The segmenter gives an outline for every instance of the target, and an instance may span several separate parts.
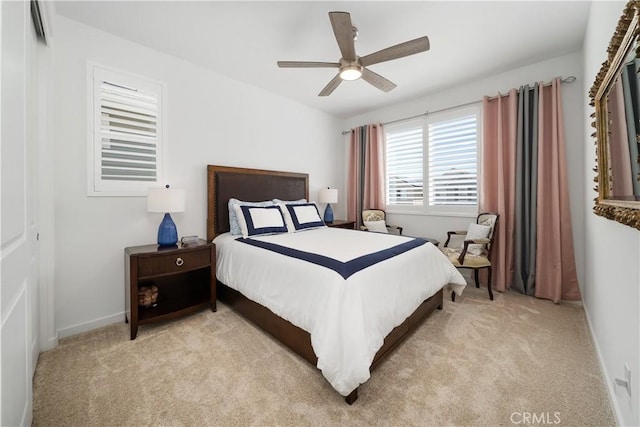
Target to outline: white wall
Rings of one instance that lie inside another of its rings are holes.
[[[414,101],[388,107],[350,118],[346,126],[352,127],[368,123],[393,121],[431,111],[452,107],[475,101],[480,101],[484,95],[495,96],[498,92],[505,93],[510,89],[540,81],[548,82],[552,78],[558,76],[566,77],[572,75],[578,79],[574,84],[564,84],[562,92],[567,154],[569,161],[569,173],[570,201],[573,226],[577,269],[579,283],[583,282],[584,250],[583,228],[584,220],[584,195],[583,186],[584,168],[582,163],[576,160],[584,158],[585,147],[583,130],[582,57],[579,52],[526,66],[476,81],[462,83],[456,87],[444,90],[418,98]],[[468,217],[450,217],[434,215],[421,215],[389,214],[389,222],[405,227],[404,234],[438,238],[442,243],[446,238],[446,231],[451,230],[466,229],[472,219]]]
[[[640,378],[640,290],[640,231],[600,217],[592,213],[593,204],[592,200],[595,196],[592,169],[595,165],[595,149],[592,138],[588,137],[588,144],[584,159],[584,187],[587,195],[585,203],[585,281],[583,285],[583,300],[619,423],[623,425],[635,426],[640,425],[639,407],[640,391],[638,385]],[[582,89],[585,98],[583,112],[585,133],[589,136],[592,132],[589,115],[594,111],[588,104],[588,92],[602,63],[606,58],[606,49],[622,12],[625,2],[593,2],[584,44],[584,71],[585,79]],[[613,382],[615,377],[623,378],[625,362],[632,370],[632,397],[628,396],[623,388],[615,386]]]
[[[54,58],[55,110],[55,254],[56,322],[61,337],[113,322],[124,321],[124,247],[155,242],[161,214],[147,214],[145,197],[87,197],[87,118],[86,70],[88,61],[166,82],[166,138],[168,142],[168,181],[173,187],[187,189],[187,208],[185,213],[172,215],[180,235],[206,236],[206,164],[213,164],[310,173],[310,198],[315,198],[320,187],[331,186],[343,190],[344,174],[341,129],[341,120],[286,99],[89,27],[57,15]],[[344,211],[342,200],[336,207],[338,213]]]

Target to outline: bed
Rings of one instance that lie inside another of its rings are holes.
[[[442,309],[444,285],[450,284],[455,292],[461,293],[466,283],[461,275],[432,244],[418,239],[324,227],[315,228],[296,233],[254,236],[248,239],[229,233],[230,225],[228,201],[233,198],[246,201],[287,200],[309,199],[307,174],[208,165],[208,200],[207,239],[216,243],[217,261],[217,293],[218,299],[271,335],[319,369],[332,386],[351,404],[358,398],[358,386],[368,379],[371,371],[436,309]],[[359,246],[375,249],[375,256],[356,257]],[[401,270],[402,280],[394,281]],[[372,260],[369,264],[361,265],[363,260]]]

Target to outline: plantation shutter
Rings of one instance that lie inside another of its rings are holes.
[[[470,114],[448,120],[428,124],[428,139],[429,205],[476,205],[478,193],[477,182],[477,154],[478,138],[477,123],[478,119],[477,114]]]
[[[100,176],[102,180],[137,181],[155,182],[157,178],[158,110],[158,100],[156,94],[146,94],[138,90],[120,86],[103,80],[100,85],[100,151],[101,155]]]
[[[386,190],[387,200],[387,205],[410,205],[419,206],[423,204],[424,195],[423,184],[424,165],[423,160],[423,122],[413,122],[386,128],[386,175],[387,186]]]
[[[163,84],[132,75],[109,70],[90,64],[93,88],[91,100],[93,108],[90,124],[92,135],[89,166],[92,172],[89,176],[89,195],[103,196],[116,195],[146,195],[148,188],[163,185],[163,161],[162,102]]]

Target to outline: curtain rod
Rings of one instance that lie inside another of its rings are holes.
[[[473,101],[458,105],[427,112],[408,117],[403,118],[383,123],[381,125],[387,125],[428,115],[441,112],[463,107],[479,103],[481,100]],[[561,83],[572,83],[576,81],[576,76],[569,76],[560,80]],[[345,135],[351,133],[351,130],[343,130],[340,134]],[[544,87],[551,85],[551,82],[543,84]],[[488,98],[491,99],[489,100],[498,98],[498,96]]]

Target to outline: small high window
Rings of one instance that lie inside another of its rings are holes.
[[[148,187],[156,187],[163,184],[163,155],[162,104],[163,84],[135,76],[110,70],[94,65],[89,65],[89,72],[93,88],[90,101],[93,110],[90,115],[89,128],[91,133],[89,155],[90,168],[89,179],[89,195],[146,195]]]

